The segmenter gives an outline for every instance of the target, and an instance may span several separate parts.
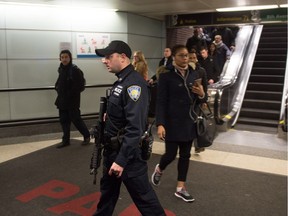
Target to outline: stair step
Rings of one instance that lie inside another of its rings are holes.
[[[242,121],[256,122],[267,123],[274,124],[278,124],[279,121],[275,120],[265,119],[253,118],[249,118],[239,117],[238,119]]]
[[[244,110],[242,111],[257,112],[265,113],[276,114],[280,114],[280,111],[278,111],[267,109],[258,109],[246,108],[242,108],[241,111]]]
[[[277,40],[277,41],[285,44],[286,43],[287,45],[287,37],[277,37],[277,39],[275,38],[273,38],[273,40]],[[271,42],[271,38],[269,37],[261,37],[259,42],[261,43],[264,42]]]
[[[279,61],[277,60],[282,61],[286,61],[286,55],[276,54],[259,54],[255,56],[255,61],[275,61],[273,60]]]
[[[281,43],[275,43],[277,42],[273,43],[263,42],[264,43],[259,43],[258,48],[283,48],[284,43],[283,42]]]
[[[283,24],[273,24],[273,26],[267,25],[264,26],[262,32],[273,32],[275,33],[278,32],[276,33],[281,32],[286,32],[287,30],[287,26],[286,22],[283,26]]]
[[[279,84],[281,83],[271,83],[249,82],[247,88],[247,90],[255,90],[262,91],[260,90],[267,91],[272,91],[279,92],[283,92],[283,88],[284,84],[283,83]]]
[[[278,132],[278,124],[277,127],[269,125],[262,126],[258,125],[255,125],[245,124],[245,122],[240,123],[240,122],[237,121],[237,123],[234,127],[235,130],[241,130],[248,131],[259,132],[273,134],[277,134]]]
[[[237,121],[237,124],[245,124],[259,126],[263,126],[277,128],[278,126],[278,121],[276,120],[263,119],[253,118],[247,118],[239,117]]]
[[[283,48],[258,48],[257,53],[258,54],[287,54],[287,49],[284,47],[286,46],[284,43]]]
[[[253,67],[252,70],[251,74],[272,75],[284,75],[285,73],[285,68],[275,68],[265,67],[267,68],[261,67]]]
[[[286,61],[254,61],[253,67],[263,67],[267,68],[265,67],[280,68],[285,68],[286,66]]]
[[[249,82],[255,82],[276,83],[284,83],[284,75],[263,75],[255,74],[251,74],[250,79],[249,77]]]
[[[261,38],[264,37],[262,38],[270,37],[268,38],[272,38],[274,39],[279,37],[283,37],[287,36],[287,32],[283,31],[272,32],[266,31],[262,31]]]
[[[261,109],[255,108],[241,108],[240,114],[239,117],[249,118],[264,119],[276,120],[278,121],[280,117],[280,109],[278,110]]]
[[[265,109],[274,110],[279,111],[281,108],[281,101],[269,100],[252,99],[248,99],[244,98],[242,106],[242,108]]]
[[[271,100],[280,101],[282,100],[282,92],[265,91],[248,90],[247,90],[245,94],[245,98],[250,99],[265,99],[263,100],[267,99]]]

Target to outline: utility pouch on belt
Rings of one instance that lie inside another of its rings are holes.
[[[114,136],[116,137],[107,138],[105,143],[104,148],[115,151],[119,151],[120,150],[121,144],[119,141],[117,136]]]

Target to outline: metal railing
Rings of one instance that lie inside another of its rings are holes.
[[[39,124],[43,124],[56,122],[60,121],[58,116],[56,117],[43,117],[35,118],[17,119],[0,121],[0,128],[2,127],[26,125]],[[45,87],[41,87],[11,88],[0,88],[0,93],[7,92],[17,92],[36,91],[46,91],[55,90],[55,86],[43,86]],[[107,88],[112,86],[112,84],[102,84],[98,85],[86,85],[85,87],[86,89],[91,88],[103,88],[107,87]],[[98,117],[98,112],[92,112],[94,113],[89,113],[83,114],[81,115],[83,119],[89,119],[93,118]]]

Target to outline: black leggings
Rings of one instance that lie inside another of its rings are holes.
[[[191,152],[192,142],[194,141],[182,142],[171,142],[165,141],[165,152],[162,156],[160,160],[159,167],[162,171],[175,159],[177,154],[178,148],[179,146],[179,151],[178,170],[178,181],[186,181],[186,179],[189,167],[189,160],[191,155],[190,150]]]

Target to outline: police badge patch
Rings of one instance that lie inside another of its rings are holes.
[[[129,96],[132,100],[136,102],[139,98],[141,94],[141,87],[136,85],[132,85],[134,86],[130,86],[127,90]]]

